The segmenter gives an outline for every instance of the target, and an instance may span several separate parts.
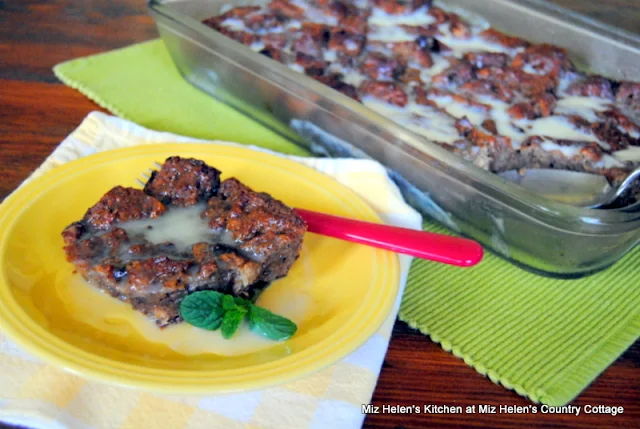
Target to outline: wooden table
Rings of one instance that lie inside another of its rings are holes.
[[[0,164],[2,168],[0,183],[0,201],[13,191],[80,122],[89,111],[101,109],[79,93],[61,84],[51,72],[52,66],[62,61],[104,51],[157,37],[157,32],[148,14],[143,0],[53,0],[0,1]],[[419,333],[398,321],[373,399],[375,405],[414,405],[418,404],[455,405],[527,405],[528,401],[514,393],[496,385]],[[599,428],[611,426],[625,428],[640,427],[640,341],[636,343],[595,381],[573,404],[583,406],[587,404],[624,406],[624,413],[615,417],[603,415],[566,415],[478,414],[474,416],[449,414],[389,414],[367,415],[365,428],[484,427],[546,427]],[[640,34],[640,0],[553,0],[558,3]]]

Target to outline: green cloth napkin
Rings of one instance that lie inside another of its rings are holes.
[[[199,90],[183,81],[161,41],[155,40],[109,53],[75,60],[54,67],[55,75],[66,84],[80,91],[104,108],[119,116],[149,128],[202,139],[234,141],[266,147],[276,151],[297,155],[309,154],[305,150],[219,101],[205,95]]]
[[[528,273],[490,254],[476,268],[462,269],[419,260],[414,261],[401,308],[400,319],[426,334],[492,380],[535,401],[551,405],[564,405],[575,397],[640,336],[640,248],[636,248],[618,263],[604,272],[579,280],[555,280]],[[258,145],[282,152],[301,154],[306,152],[257,123],[195,89],[180,77],[161,41],[156,40],[107,53],[66,62],[55,67],[54,72],[65,83],[79,90],[112,112],[149,128],[202,138],[227,140]],[[446,232],[439,225],[426,221],[424,230]]]

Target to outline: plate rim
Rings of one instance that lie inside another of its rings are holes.
[[[151,368],[102,357],[78,347],[56,336],[34,321],[15,300],[3,271],[8,234],[24,210],[28,210],[30,197],[40,189],[53,186],[68,173],[77,173],[94,167],[102,162],[117,162],[122,156],[148,156],[154,153],[195,156],[192,152],[206,152],[208,156],[220,153],[236,157],[260,158],[261,162],[268,162],[284,168],[291,167],[303,171],[306,178],[316,182],[333,182],[332,193],[339,192],[350,197],[350,201],[358,207],[358,217],[375,222],[382,222],[375,211],[361,196],[332,177],[291,159],[251,148],[221,143],[160,143],[114,149],[96,153],[62,164],[24,182],[0,204],[0,263],[0,326],[7,337],[32,354],[82,376],[99,381],[151,391],[193,394],[218,394],[252,390],[281,384],[309,375],[337,362],[356,350],[375,334],[390,315],[392,307],[398,298],[400,274],[399,261],[397,255],[381,250],[375,253],[379,259],[382,254],[386,266],[385,277],[378,281],[391,291],[383,295],[378,311],[368,310],[353,327],[354,333],[318,357],[312,346],[294,354],[295,358],[288,363],[289,371],[284,375],[279,364],[285,358],[247,367],[225,370],[203,370],[199,371]],[[254,372],[263,366],[270,372],[256,381]],[[76,356],[70,356],[68,351],[73,351]],[[9,215],[18,213],[12,220]],[[63,348],[55,349],[56,343]],[[247,368],[253,369],[247,375]],[[222,371],[227,377],[220,377]]]

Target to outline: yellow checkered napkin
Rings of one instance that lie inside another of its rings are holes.
[[[322,429],[359,428],[362,424],[361,405],[370,401],[387,347],[400,302],[400,293],[395,307],[383,327],[363,346],[345,359],[322,371],[288,384],[253,392],[211,397],[162,396],[89,381],[38,360],[19,349],[0,333],[0,421],[35,428],[105,429],[126,428],[212,429],[259,428],[290,429],[305,428]],[[397,188],[387,177],[384,167],[374,162],[365,160],[306,158],[288,157],[329,175],[357,192],[374,207],[385,222],[414,229],[421,228],[421,216],[405,204]],[[149,130],[127,121],[95,111],[63,142],[34,174],[35,176],[66,162],[101,151],[136,145],[173,142],[207,142]],[[403,256],[401,260],[401,292],[404,287],[411,259]]]

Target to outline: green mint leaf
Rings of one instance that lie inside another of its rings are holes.
[[[222,306],[225,312],[228,311],[232,311],[237,309],[237,306],[233,296],[231,295],[224,295],[222,301]]]
[[[249,308],[249,321],[250,329],[254,332],[275,341],[282,341],[287,339],[294,335],[297,330],[297,325],[287,318],[275,314],[266,309],[253,305]]]
[[[246,312],[243,308],[242,310],[234,310],[226,311],[222,320],[221,329],[222,336],[226,339],[230,339],[234,334],[237,330]]]
[[[224,295],[215,291],[199,291],[186,296],[181,302],[179,307],[180,315],[187,323],[200,328],[210,330],[215,330],[221,327],[224,312],[223,307],[223,299]]]
[[[237,306],[243,308],[248,312],[251,305],[251,302],[245,299],[237,297],[235,297],[234,300]]]

